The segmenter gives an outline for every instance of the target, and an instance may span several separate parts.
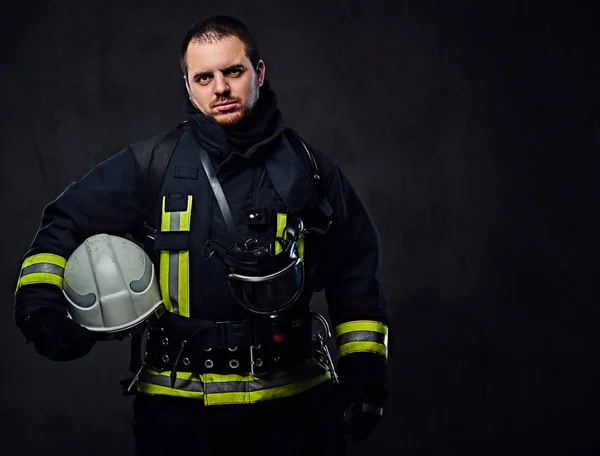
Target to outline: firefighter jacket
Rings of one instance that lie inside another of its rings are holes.
[[[18,324],[41,308],[51,308],[65,312],[65,301],[62,292],[63,269],[71,253],[88,237],[100,233],[124,236],[138,231],[149,215],[158,221],[154,249],[161,290],[167,311],[184,318],[223,321],[243,320],[248,316],[233,298],[228,287],[226,266],[213,258],[207,258],[203,250],[208,239],[226,245],[231,244],[220,210],[200,162],[198,148],[203,146],[211,158],[241,236],[269,243],[281,232],[287,219],[295,214],[310,223],[324,195],[332,210],[331,226],[323,236],[305,236],[300,250],[310,273],[296,308],[306,309],[313,293],[324,290],[335,335],[341,364],[359,366],[341,370],[340,382],[371,384],[384,380],[379,373],[374,378],[367,370],[383,372],[387,357],[388,316],[381,275],[381,253],[378,234],[370,216],[340,167],[310,146],[321,172],[320,186],[315,185],[310,173],[283,134],[283,118],[279,119],[273,132],[243,153],[232,151],[213,123],[200,117],[183,134],[173,152],[156,206],[146,208],[145,179],[133,154],[134,148],[155,142],[159,137],[133,144],[92,169],[87,175],[70,185],[44,209],[40,227],[23,259],[15,297],[15,317]],[[330,374],[311,359],[274,377],[258,378],[245,372],[233,374],[177,372],[174,388],[169,383],[170,371],[143,370],[137,388],[141,393],[174,395],[202,399],[206,405],[256,402],[299,393],[329,379]],[[191,133],[191,128],[200,128],[201,134],[196,136]]]

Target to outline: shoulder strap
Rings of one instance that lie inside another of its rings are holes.
[[[184,127],[187,125],[187,121],[179,124],[176,129],[169,131],[158,140],[154,144],[150,151],[146,148],[142,148],[134,149],[134,154],[142,172],[146,179],[145,185],[146,197],[146,207],[149,215],[155,206],[163,181],[168,166],[173,152],[184,131]],[[146,223],[150,222],[155,223],[149,219]]]
[[[144,228],[154,230],[157,222],[153,220],[154,210],[171,157],[176,145],[183,135],[184,127],[188,125],[186,121],[179,124],[175,129],[168,132],[153,144],[151,150],[144,144],[139,147],[132,149],[133,153],[142,173],[145,177],[146,207],[146,214],[147,219]],[[139,332],[131,336],[131,353],[129,370],[133,373],[137,372],[141,366],[141,348],[144,332]]]
[[[328,221],[327,228],[322,230],[318,229],[314,229],[315,232],[319,232],[323,234],[326,232],[331,222],[331,218],[333,211],[327,198],[323,180],[317,165],[316,159],[310,151],[301,137],[296,131],[286,126],[283,132],[296,153],[302,160],[309,171],[316,186],[320,197],[319,209]]]
[[[310,152],[305,143],[297,132],[289,127],[285,127],[284,132],[285,136],[288,140],[296,153],[303,161],[317,185],[319,191],[321,194],[321,187],[320,182],[321,178],[316,161],[312,153]]]

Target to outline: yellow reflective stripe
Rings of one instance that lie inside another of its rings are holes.
[[[180,223],[179,231],[190,231],[191,223],[192,198],[192,195],[188,195],[187,207],[185,211],[181,212]]]
[[[276,236],[282,238],[284,230],[287,224],[287,214],[281,213],[277,213],[277,221]],[[305,236],[302,232],[299,237],[298,246],[298,256],[304,260],[304,246]],[[282,252],[282,246],[277,240],[275,243],[275,254],[278,254]]]
[[[178,312],[180,316],[190,317],[189,289],[189,251],[179,251],[177,285],[178,289],[177,293],[178,301]],[[180,213],[180,219],[179,231],[190,231],[191,225],[192,195],[188,195],[187,205],[186,210]]]
[[[277,220],[276,229],[276,236],[280,238],[283,237],[283,233],[285,228],[287,224],[287,214],[281,213],[277,213],[276,222]],[[275,254],[281,253],[283,249],[279,241],[275,241]]]
[[[160,276],[159,281],[163,300],[168,311],[173,312],[185,317],[190,317],[189,288],[189,250],[171,251],[160,251]],[[161,227],[161,232],[169,232],[190,231],[191,227],[191,216],[193,196],[188,194],[186,210],[182,211],[166,212],[166,196],[163,196],[162,204]]]
[[[173,305],[171,301],[169,285],[169,266],[170,252],[164,250],[160,252],[160,272],[159,281],[162,297],[166,308],[169,312],[173,312]],[[166,198],[164,195],[162,200],[161,223],[161,232],[170,231],[171,219],[171,213],[166,211]]]
[[[169,291],[169,251],[160,251],[160,271],[159,282],[163,301],[167,310],[173,313],[173,306],[171,302]],[[161,221],[161,231],[170,231],[170,213],[165,211],[166,201],[166,197],[163,196],[162,202]]]
[[[67,260],[64,258],[58,255],[47,253],[39,253],[41,254],[36,254],[29,257],[24,260],[21,270],[34,264],[43,263],[48,263],[56,265],[64,268],[66,266]]]
[[[189,288],[189,251],[180,251],[178,255],[178,265],[179,269],[178,276],[178,311],[181,316],[190,317]]]
[[[346,333],[354,331],[371,331],[380,333],[388,335],[388,327],[384,324],[380,322],[369,320],[358,320],[339,324],[335,329],[335,333],[336,337],[340,336]]]
[[[298,247],[298,251],[299,257],[303,259],[304,261],[304,236],[305,236],[302,232],[299,237]]]
[[[170,212],[166,212],[165,207],[166,209],[166,198],[167,197],[163,196],[162,204],[161,223],[161,231],[165,232],[166,231],[170,231]]]
[[[377,354],[384,356],[387,360],[388,352],[387,346],[381,343],[365,341],[352,341],[339,346],[338,349],[338,356],[341,357],[351,353],[365,352]]]
[[[63,277],[55,274],[49,273],[32,273],[24,276],[20,278],[17,284],[17,290],[22,286],[27,285],[38,284],[43,283],[55,285],[62,290],[63,286]]]
[[[162,297],[166,308],[169,312],[173,312],[173,304],[172,306],[169,290],[169,265],[170,251],[160,251],[160,275],[159,280]]]

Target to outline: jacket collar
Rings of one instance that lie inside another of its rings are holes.
[[[185,109],[188,114],[188,119],[192,132],[200,144],[218,165],[229,158],[233,154],[246,159],[257,158],[258,152],[269,148],[262,148],[282,134],[285,124],[283,117],[277,105],[277,98],[268,81],[265,81],[259,92],[259,99],[253,111],[248,118],[243,120],[241,124],[231,127],[222,127],[212,118],[205,115],[195,107],[187,100]]]

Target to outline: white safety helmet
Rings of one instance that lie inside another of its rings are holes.
[[[63,292],[68,302],[68,311],[73,320],[89,330],[97,333],[100,338],[104,335],[106,339],[118,338],[117,335],[130,335],[144,322],[164,309],[154,265],[144,250],[135,243],[125,238],[106,234],[98,234],[88,238],[72,253],[65,266],[63,286]]]

